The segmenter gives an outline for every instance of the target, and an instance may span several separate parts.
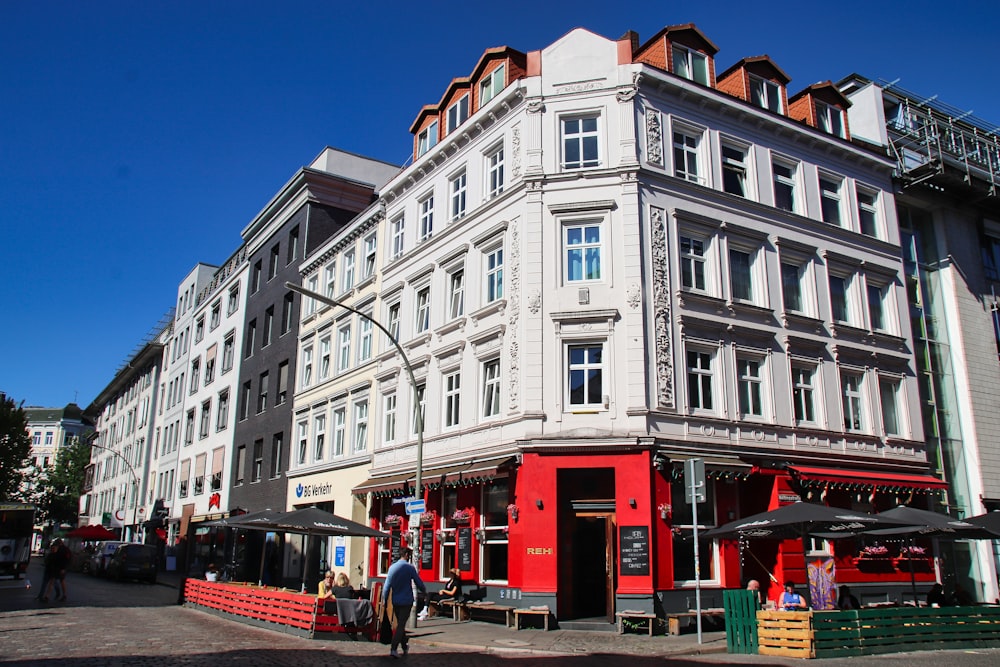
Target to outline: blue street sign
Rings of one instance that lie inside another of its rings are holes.
[[[405,510],[408,515],[421,514],[426,511],[425,502],[423,499],[415,499],[405,501]]]

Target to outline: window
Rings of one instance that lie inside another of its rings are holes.
[[[699,157],[701,136],[691,131],[685,130],[674,130],[673,136],[674,176],[703,185],[706,181],[699,167]]]
[[[190,381],[189,393],[195,393],[198,389],[200,378],[200,358],[196,358],[191,364]]]
[[[433,235],[434,199],[433,194],[420,201],[418,205],[419,211],[419,235],[418,240],[421,242],[428,240]]]
[[[211,400],[203,402],[201,406],[199,432],[199,440],[208,437],[210,430],[211,405]]]
[[[251,381],[247,380],[242,385],[240,409],[240,420],[242,421],[247,419],[249,415],[249,408],[251,401]]]
[[[504,151],[502,145],[500,147],[487,154],[487,199],[493,198],[501,194],[504,188]]]
[[[831,306],[831,316],[833,321],[853,326],[859,326],[858,308],[856,306],[854,275],[839,275],[831,274],[829,278]]]
[[[564,227],[564,239],[566,271],[566,282],[601,280],[601,223],[587,223],[585,224],[568,225]]]
[[[816,422],[815,403],[814,368],[801,365],[792,364],[792,371],[793,404],[795,423],[812,424]]]
[[[233,367],[235,342],[235,331],[231,331],[226,336],[224,340],[222,367],[222,372],[224,373],[228,371]]]
[[[466,172],[463,171],[459,174],[451,179],[449,188],[450,196],[450,218],[452,221],[457,220],[465,216],[466,212],[467,178]]]
[[[491,303],[499,299],[503,298],[503,249],[500,247],[486,253],[485,260],[485,299],[487,303]]]
[[[290,292],[284,296],[282,307],[282,314],[281,333],[282,335],[287,333],[291,330],[293,318],[294,294]]]
[[[210,321],[210,330],[213,330],[218,327],[221,321],[221,304],[218,300],[211,306]]]
[[[259,388],[257,406],[257,414],[261,413],[267,408],[267,400],[269,389],[269,372],[262,372],[259,377]]]
[[[300,421],[297,426],[298,436],[298,446],[296,456],[296,461],[298,465],[303,465],[306,463],[308,444],[308,425],[306,421]]]
[[[313,460],[318,462],[323,460],[324,455],[326,419],[325,415],[318,415],[314,417],[314,429],[313,433],[314,453]]]
[[[585,117],[565,118],[562,121],[563,147],[563,169],[576,169],[600,166],[598,130],[598,116],[586,116]]]
[[[568,404],[575,407],[598,406],[604,406],[603,363],[603,344],[585,344],[567,346],[568,370],[567,384],[568,396]]]
[[[782,106],[781,89],[779,85],[772,81],[752,75],[750,75],[751,100],[753,104],[777,113],[782,113]]]
[[[846,431],[862,431],[865,427],[862,398],[862,385],[863,379],[860,374],[851,372],[843,372],[841,376],[844,423]]]
[[[343,253],[343,265],[342,284],[341,288],[342,292],[346,292],[354,288],[355,268],[355,252],[353,249]]]
[[[418,334],[428,330],[430,325],[430,314],[429,291],[429,287],[423,287],[417,291],[416,298],[416,309],[415,330]]]
[[[693,587],[695,583],[695,560],[693,535],[694,525],[692,505],[675,499],[672,506],[671,524],[673,536],[673,575],[675,587]],[[704,544],[699,542],[698,563],[698,573],[701,581],[721,582],[718,542],[706,540]],[[706,489],[706,502],[698,505],[698,527],[700,535],[716,525],[714,489],[715,482],[707,479]],[[685,479],[681,478],[671,482],[671,498],[682,500],[685,496]]]
[[[426,417],[425,384],[418,384],[416,388],[416,403],[413,407],[413,412],[411,417],[412,425],[412,434],[416,435],[419,426],[426,426]],[[418,417],[420,422],[418,425]]]
[[[272,479],[279,477],[282,471],[283,443],[283,433],[278,433],[273,435],[272,439],[271,454],[270,477]]]
[[[838,226],[842,225],[842,200],[841,193],[843,180],[839,178],[830,176],[820,176],[821,211],[823,221]]]
[[[709,74],[708,59],[706,55],[679,45],[672,45],[673,69],[675,74],[704,85],[709,85]]]
[[[324,285],[325,295],[332,298],[336,296],[336,265],[334,261],[332,261],[324,267]]]
[[[723,143],[721,147],[722,159],[723,191],[742,197],[749,197],[747,177],[748,173],[748,149],[731,144]]]
[[[358,401],[354,406],[354,453],[360,453],[367,451],[368,404],[367,399],[363,401]]]
[[[438,143],[438,123],[436,120],[418,134],[418,148],[417,152],[418,156],[422,155]]]
[[[306,298],[303,306],[304,314],[307,317],[315,313],[317,308],[317,303],[315,299],[310,298]],[[307,289],[312,292],[316,292],[318,285],[318,275],[311,275],[307,280]]]
[[[399,330],[400,308],[400,304],[398,302],[388,305],[386,319],[386,330],[390,333],[392,338],[397,341],[399,340]]]
[[[334,410],[334,448],[333,455],[337,457],[343,456],[344,452],[346,436],[346,414],[344,408],[339,408]]]
[[[243,486],[243,471],[246,467],[247,459],[247,445],[241,445],[236,448],[236,468],[233,472],[233,486]],[[187,490],[185,487],[184,491],[184,495],[187,496]]]
[[[499,415],[500,411],[500,361],[497,359],[484,362],[482,366],[483,386],[483,404],[482,417],[491,417]]]
[[[205,366],[205,370],[204,385],[207,386],[214,381],[215,365],[215,360],[214,356],[209,356],[206,360]]]
[[[276,277],[279,264],[280,248],[280,244],[277,244],[271,249],[270,254],[268,272],[268,282]]]
[[[390,259],[395,259],[401,256],[404,250],[404,231],[405,233],[404,219],[401,217],[392,221],[391,226],[391,252]]]
[[[858,209],[859,228],[861,233],[870,236],[875,237],[879,236],[878,193],[874,191],[858,187],[857,191]]]
[[[881,286],[869,283],[867,286],[867,294],[869,321],[871,331],[885,332],[889,332],[889,315],[887,306],[890,293],[888,286]]]
[[[383,402],[383,443],[390,443],[395,441],[396,433],[396,416],[397,398],[395,393],[384,396]]]
[[[219,403],[217,416],[216,431],[222,431],[227,427],[229,402],[229,390],[225,390],[219,394]]]
[[[303,348],[302,360],[301,385],[304,388],[310,386],[312,382],[312,373],[313,351],[312,347]]]
[[[200,316],[196,321],[195,330],[195,343],[200,342],[204,338],[205,328],[205,321],[204,316]]]
[[[505,87],[505,65],[500,65],[479,83],[479,109],[484,106]]]
[[[690,408],[693,410],[714,411],[713,378],[713,354],[707,351],[687,350],[687,362],[688,398]]]
[[[265,314],[263,324],[261,347],[266,347],[271,344],[274,312],[274,308],[271,306],[265,310]]]
[[[364,280],[373,276],[375,272],[376,266],[377,240],[375,234],[371,234],[364,239],[363,244],[363,253],[364,251],[361,279]]]
[[[454,319],[460,317],[464,314],[464,269],[457,269],[448,274],[448,315],[449,319]]]
[[[804,313],[804,304],[802,290],[802,284],[804,268],[800,265],[782,261],[781,266],[783,297],[784,307],[786,311],[797,313]]]
[[[837,107],[816,100],[817,125],[820,129],[835,136],[845,138],[842,110]]]
[[[731,298],[735,301],[753,302],[755,293],[754,266],[755,253],[748,252],[741,249],[731,248],[729,252]]]
[[[358,357],[358,362],[361,363],[368,361],[371,357],[372,353],[373,327],[373,322],[367,317],[360,317],[359,322],[359,334]]]
[[[680,236],[681,285],[685,289],[703,292],[708,292],[708,287],[706,272],[707,258],[706,254],[707,248],[706,240],[687,236]]]
[[[319,349],[319,372],[318,377],[319,381],[323,381],[329,378],[331,370],[331,340],[328,335],[320,340]]]
[[[508,485],[505,480],[497,480],[492,484],[482,486],[482,528],[485,532],[486,541],[481,543],[481,558],[480,565],[483,582],[506,582],[508,578],[508,544],[507,533],[509,518],[507,507],[510,500]]]
[[[775,159],[772,164],[774,195],[774,205],[780,209],[793,212],[798,211],[797,190],[797,166],[796,164]]]
[[[760,359],[753,358],[737,357],[738,406],[741,416],[761,418],[764,416],[763,407],[763,388],[762,363]]]
[[[342,372],[350,368],[351,336],[351,327],[348,325],[338,329],[338,348],[337,371]]]
[[[286,264],[292,263],[296,258],[298,253],[299,233],[299,229],[297,225],[290,231],[287,252]]]
[[[287,399],[289,367],[289,363],[287,360],[280,363],[278,369],[278,381],[275,405],[282,405]]]
[[[453,427],[458,425],[461,417],[460,412],[460,401],[461,379],[459,372],[449,374],[444,377],[444,427]]]
[[[256,318],[248,322],[244,353],[246,359],[253,355],[253,350],[256,338]]]
[[[253,456],[251,482],[258,482],[262,479],[263,463],[263,439],[259,439],[254,442],[253,449]]]
[[[184,439],[185,446],[193,443],[194,435],[195,410],[191,409],[186,414],[185,422]]]
[[[902,435],[900,415],[899,399],[901,383],[898,379],[883,376],[878,379],[879,383],[883,429],[885,436],[898,436]]]
[[[465,94],[459,100],[448,107],[447,111],[446,128],[446,132],[450,133],[468,118],[469,114],[469,95]]]
[[[227,310],[227,315],[234,313],[238,309],[239,303],[239,285],[236,285],[229,290]]]
[[[262,271],[262,260],[258,260],[254,265],[252,272],[251,283],[251,294],[254,294],[258,292],[260,288]]]

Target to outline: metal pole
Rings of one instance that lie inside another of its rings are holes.
[[[125,457],[117,451],[104,446],[91,442],[90,445],[93,448],[97,448],[109,452],[123,461],[127,467],[133,478],[135,485],[133,515],[133,526],[137,525],[137,512],[139,500],[139,478],[133,467]]]
[[[700,569],[699,530],[698,529],[698,506],[697,493],[698,483],[694,475],[689,475],[690,494],[690,498],[692,506],[692,513],[694,548],[694,561],[696,592],[696,615],[697,637],[698,645],[702,644],[701,592]]]
[[[421,398],[410,362],[404,350],[396,338],[387,328],[367,314],[353,307],[331,298],[304,288],[291,282],[286,282],[285,287],[302,295],[331,306],[343,308],[360,316],[370,322],[387,336],[401,357],[410,382],[414,398],[416,427],[415,493],[422,497],[423,417],[422,411]],[[414,545],[410,545],[413,550],[413,558],[414,568],[419,561],[419,538]],[[410,622],[412,627],[416,628],[416,603],[411,608]],[[415,519],[418,525],[420,520],[415,515],[410,518],[411,524]]]

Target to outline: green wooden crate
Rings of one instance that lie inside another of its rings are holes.
[[[727,643],[727,652],[737,654],[758,654],[758,642],[756,613],[759,607],[755,591],[735,589],[723,591],[724,613]]]

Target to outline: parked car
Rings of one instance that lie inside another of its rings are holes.
[[[116,580],[131,579],[138,579],[155,584],[158,570],[157,563],[157,550],[155,546],[140,544],[128,543],[118,545],[107,564],[107,576]]]
[[[106,576],[107,565],[118,546],[124,543],[120,541],[100,541],[96,546],[88,559],[83,562],[83,571],[96,576]]]

